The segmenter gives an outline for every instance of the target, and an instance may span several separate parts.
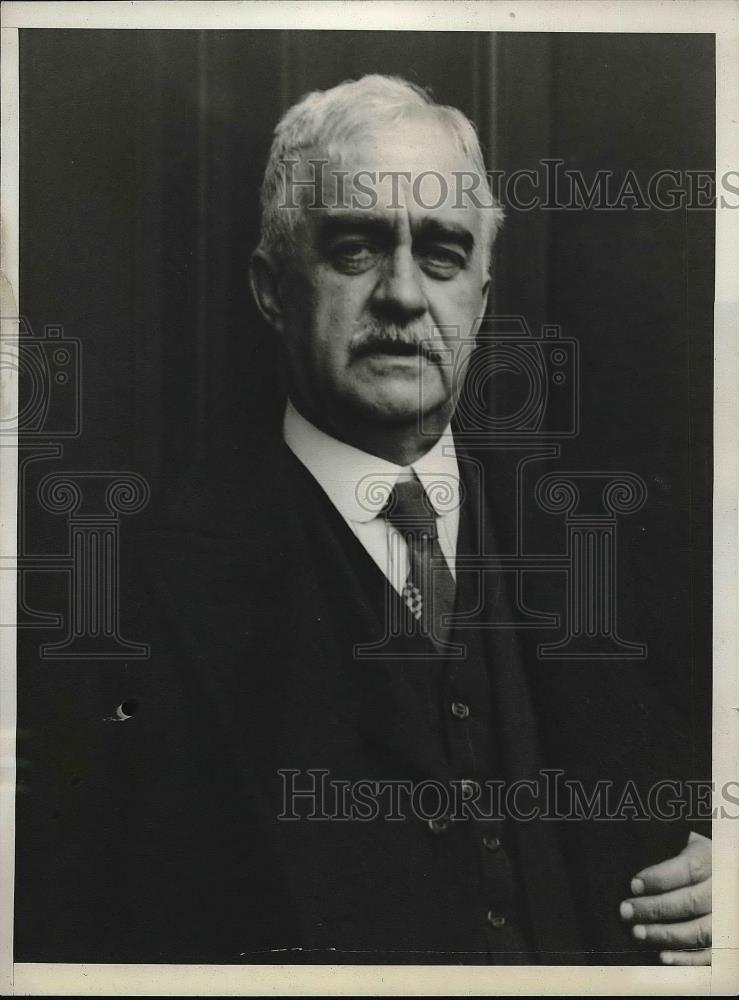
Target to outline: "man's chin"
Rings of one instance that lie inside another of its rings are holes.
[[[352,412],[359,419],[380,423],[403,423],[422,422],[440,409],[445,410],[448,402],[447,396],[436,387],[428,387],[417,379],[413,380],[386,378],[371,387],[364,387],[350,397],[347,401]]]
[[[425,357],[384,354],[375,354],[363,358],[353,366],[352,379],[347,385],[350,393],[362,408],[381,415],[385,413],[394,418],[410,418],[443,405],[448,396],[442,373],[434,362]]]

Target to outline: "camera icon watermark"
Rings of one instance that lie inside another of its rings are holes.
[[[555,629],[553,640],[537,644],[539,659],[646,659],[647,645],[622,638],[619,620],[618,523],[621,517],[643,507],[648,493],[642,477],[630,472],[587,469],[540,473],[540,464],[561,460],[563,443],[580,435],[581,349],[577,339],[563,336],[560,326],[547,324],[536,337],[522,316],[489,315],[478,318],[468,332],[455,327],[431,326],[419,344],[418,428],[433,447],[438,441],[438,380],[425,377],[430,366],[438,366],[454,404],[453,445],[441,444],[441,453],[452,454],[458,464],[456,508],[466,496],[469,501],[456,522],[466,547],[451,556],[463,586],[452,610],[425,637],[435,641],[436,651],[413,646],[396,647],[397,640],[412,638],[397,597],[403,582],[389,576],[382,638],[354,646],[355,659],[465,658],[471,632],[535,629]],[[390,487],[376,498],[374,477],[365,477],[355,499],[371,513],[380,509]],[[422,592],[435,596],[437,574],[443,583],[448,561],[444,554],[431,562]],[[492,462],[495,472],[498,509],[488,505],[486,479]],[[397,539],[391,538],[389,566],[405,566]],[[559,578],[553,589],[547,585],[542,601],[537,584],[553,575]],[[550,515],[560,516],[563,533],[554,535]],[[438,518],[446,512],[436,504]]]
[[[535,337],[522,316],[484,316],[477,320],[472,330],[465,334],[455,327],[434,328],[430,333],[431,352],[440,368],[445,369],[456,401],[455,428],[457,439],[473,444],[500,442],[512,439],[560,440],[577,437],[580,427],[580,356],[578,340],[562,336],[560,326],[546,325]],[[424,384],[421,380],[419,406],[422,433],[431,435],[435,432],[426,415],[432,408],[423,404]]]
[[[23,318],[3,319],[3,342],[0,354],[0,377],[5,384],[14,377],[17,381],[18,402],[15,411],[0,414],[0,435],[42,438],[75,438],[80,435],[82,419],[81,394],[81,359],[80,340],[65,336],[62,326],[47,325],[40,336],[35,335],[27,321]]]
[[[14,552],[0,552],[0,571],[17,574],[17,607],[11,621],[0,621],[0,628],[53,629],[66,626],[66,635],[59,641],[40,644],[40,659],[88,660],[143,659],[149,656],[148,644],[128,641],[121,633],[121,518],[140,512],[149,501],[150,487],[144,476],[125,470],[66,469],[65,446],[82,435],[82,347],[80,339],[66,336],[62,325],[46,325],[37,337],[26,319],[18,316],[0,317],[0,445],[17,465],[17,542]],[[65,608],[39,610],[36,605],[39,580],[50,574],[65,575]],[[53,544],[42,530],[43,548],[38,549],[39,513],[66,515],[65,549]],[[63,463],[62,468],[38,480],[39,466],[46,462]]]

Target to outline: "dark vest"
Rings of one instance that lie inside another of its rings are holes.
[[[537,760],[531,713],[519,668],[508,647],[497,661],[489,656],[479,621],[508,621],[506,592],[500,580],[481,580],[476,570],[458,571],[455,622],[446,654],[418,632],[402,600],[307,470],[291,455],[296,494],[321,587],[334,611],[332,617],[342,655],[358,675],[373,676],[371,697],[363,699],[359,726],[368,745],[378,748],[390,774],[418,781],[431,781],[449,790],[445,801],[436,788],[430,789],[428,817],[423,835],[434,842],[437,862],[426,878],[438,881],[438,905],[450,908],[457,926],[465,928],[470,952],[477,952],[481,961],[532,962],[545,943],[538,939],[531,920],[526,880],[522,876],[522,847],[517,823],[506,819],[502,792],[516,775],[516,747],[509,746],[506,733],[515,733],[530,760]],[[494,540],[485,520],[478,466],[462,459],[463,494],[457,556],[490,554]],[[547,837],[537,848],[536,865],[553,873],[552,886],[563,878],[555,841]],[[573,935],[565,894],[562,917]],[[440,816],[442,800],[451,806]]]

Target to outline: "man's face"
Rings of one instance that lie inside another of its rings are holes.
[[[456,173],[473,169],[454,149],[449,132],[426,114],[404,123],[400,129],[373,135],[324,168],[324,207],[304,209],[296,234],[294,256],[282,276],[283,328],[293,399],[308,417],[321,415],[323,424],[346,432],[352,421],[411,422],[434,413],[447,420],[453,411],[471,349],[470,336],[476,318],[482,315],[488,283],[489,221],[479,207],[458,205]],[[342,171],[344,192],[336,208],[336,171]],[[352,194],[361,206],[369,204],[368,186],[376,196],[376,207],[351,207]],[[444,176],[448,193],[444,203],[438,205],[445,186],[429,171]],[[398,171],[397,180],[379,179],[382,171]],[[376,184],[358,171],[376,172]]]

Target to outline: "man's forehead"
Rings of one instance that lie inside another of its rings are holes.
[[[451,130],[435,120],[403,119],[393,126],[369,128],[350,142],[333,145],[333,158],[341,162],[336,165],[357,169],[408,171],[414,173],[429,170],[448,172],[469,166],[467,158],[462,152]]]
[[[328,136],[304,149],[295,175],[303,180],[314,179],[331,205],[336,202],[331,197],[338,188],[350,192],[374,187],[378,198],[386,197],[388,203],[413,196],[414,184],[429,205],[439,201],[439,176],[444,178],[443,186],[453,191],[455,175],[479,172],[460,147],[454,133],[435,116],[414,114],[393,123],[367,123],[349,134],[339,137]]]
[[[326,163],[324,174],[326,184],[331,185],[338,176],[346,179],[342,182],[348,187],[365,187],[372,184],[372,178],[395,177],[395,185],[405,195],[409,194],[414,184],[424,184],[428,177],[443,176],[449,186],[455,174],[474,171],[473,163],[458,149],[448,131],[437,129],[421,135],[415,132],[405,135],[402,129],[368,135],[352,146],[341,145],[318,154]]]
[[[403,156],[383,156],[375,149],[365,156],[361,150],[355,150],[348,156],[323,157],[313,160],[314,197],[312,206],[338,219],[364,213],[369,219],[383,217],[397,222],[398,213],[409,215],[413,221],[432,216],[441,220],[475,229],[482,224],[479,193],[476,200],[469,195],[471,191],[479,191],[483,182],[471,162],[458,154],[449,157]]]

